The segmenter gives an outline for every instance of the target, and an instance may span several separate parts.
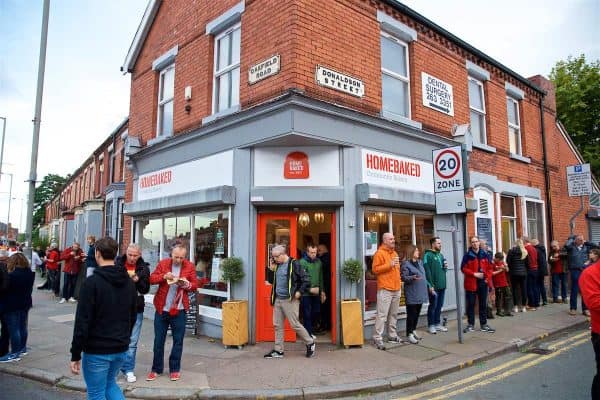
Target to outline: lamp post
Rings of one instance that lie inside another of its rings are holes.
[[[5,136],[6,130],[6,117],[0,117],[3,121],[3,130],[0,148],[0,176],[2,172],[3,153],[4,151]]]
[[[12,173],[8,173],[0,172],[0,176],[3,175],[8,175],[10,178],[10,186],[9,191],[8,206],[7,223],[6,236],[8,240],[9,233],[9,229],[10,211],[11,205],[12,191],[13,175]]]

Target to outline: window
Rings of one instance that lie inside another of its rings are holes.
[[[109,236],[112,237],[113,215],[113,200],[108,200],[107,202],[106,200],[105,211],[105,236]]]
[[[160,71],[159,80],[158,103],[158,119],[157,136],[169,136],[173,134],[173,114],[174,92],[174,81],[175,67],[173,63]]]
[[[410,118],[410,86],[408,56],[408,45],[404,42],[391,35],[386,32],[381,32],[381,60],[382,82],[382,111],[405,118]]]
[[[542,245],[545,241],[544,218],[543,207],[543,203],[531,201],[525,201],[525,207],[527,226],[527,235],[532,239],[538,239]]]
[[[501,196],[500,200],[501,214],[501,222],[502,244],[504,249],[506,250],[514,246],[516,239],[516,219],[515,202],[515,198],[507,196]]]
[[[115,182],[114,176],[115,164],[115,155],[114,151],[110,150],[108,154],[109,164],[109,169],[108,180],[109,178],[108,184],[113,184],[111,183]]]
[[[215,37],[214,79],[213,113],[217,113],[231,108],[239,104],[240,70],[240,37],[241,28],[239,23]]]
[[[123,245],[123,236],[124,220],[124,216],[123,211],[125,202],[123,197],[117,199],[117,225],[116,240],[119,245],[119,250],[121,250],[121,246]]]
[[[470,116],[471,134],[472,132],[473,142],[481,144],[487,144],[485,114],[486,116],[485,106],[484,89],[483,82],[469,76],[468,82],[469,98]]]
[[[507,109],[508,121],[509,143],[509,152],[515,154],[522,155],[521,130],[520,125],[519,108],[519,104],[517,100],[511,97],[507,97]]]
[[[190,216],[184,216],[180,217],[164,218],[163,248],[163,253],[164,257],[169,257],[172,248],[176,245],[183,245],[186,249],[187,256],[190,257],[190,244],[191,232],[190,228],[191,220]]]

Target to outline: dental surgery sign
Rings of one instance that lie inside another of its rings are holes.
[[[453,89],[451,85],[422,71],[422,89],[423,105],[448,115],[454,116],[453,103]]]
[[[362,182],[377,185],[392,187],[402,190],[429,193],[433,193],[433,168],[431,163],[390,154],[382,153],[371,150],[362,149]]]

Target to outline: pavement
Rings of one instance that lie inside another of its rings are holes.
[[[388,346],[386,351],[377,350],[369,339],[362,347],[346,347],[317,342],[316,357],[308,359],[304,356],[305,346],[301,343],[286,343],[284,359],[264,359],[263,355],[272,348],[272,342],[246,346],[241,349],[224,347],[219,339],[190,336],[185,337],[181,380],[172,383],[166,373],[153,382],[146,382],[145,377],[150,370],[152,361],[153,323],[148,318],[144,321],[137,354],[136,367],[137,383],[129,384],[121,376],[118,381],[128,398],[153,399],[317,399],[367,394],[405,387],[482,362],[496,356],[513,351],[569,329],[590,326],[587,318],[580,314],[571,317],[568,304],[550,304],[532,312],[519,313],[512,317],[496,318],[488,322],[496,329],[495,333],[474,332],[465,334],[463,344],[458,343],[457,322],[452,320],[448,322],[449,333],[428,334],[423,326],[418,331],[423,340],[417,345],[405,344]],[[72,375],[69,368],[71,341],[76,304],[58,304],[51,292],[34,289],[33,299],[34,305],[29,314],[29,354],[17,362],[0,364],[0,371],[72,390],[85,391],[85,385],[81,376]],[[171,345],[168,337],[164,354],[167,360]],[[426,316],[420,316],[420,324],[426,322]]]

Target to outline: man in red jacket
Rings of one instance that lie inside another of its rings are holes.
[[[581,274],[578,281],[583,300],[591,313],[592,333],[591,338],[595,355],[597,372],[593,380],[591,391],[592,395],[592,400],[600,400],[600,310],[600,261],[598,261],[585,269]],[[596,255],[600,257],[600,250],[596,249],[591,249],[590,253],[595,252]]]
[[[173,344],[169,359],[170,380],[177,381],[180,377],[180,370],[185,330],[186,312],[189,308],[189,300],[188,293],[197,290],[197,278],[194,264],[186,259],[186,247],[177,244],[172,250],[171,257],[160,261],[155,270],[150,276],[150,284],[158,284],[159,288],[154,298],[155,313],[154,320],[154,330],[155,336],[153,350],[153,362],[151,371],[148,375],[146,381],[154,381],[163,372],[164,366],[164,348],[168,327],[171,327],[173,338]]]
[[[461,269],[464,275],[464,288],[466,293],[467,307],[468,325],[464,330],[465,333],[474,331],[475,316],[474,313],[476,300],[478,297],[480,327],[482,332],[492,333],[496,331],[487,324],[487,301],[488,293],[493,287],[492,279],[493,269],[488,256],[487,252],[480,248],[479,237],[473,236],[470,240],[471,246],[465,254],[461,263]]]
[[[61,256],[61,260],[64,260],[64,276],[63,295],[59,303],[65,303],[67,300],[73,303],[77,302],[73,296],[78,275],[84,258],[84,254],[80,247],[80,243],[74,242],[72,246],[64,250]]]

